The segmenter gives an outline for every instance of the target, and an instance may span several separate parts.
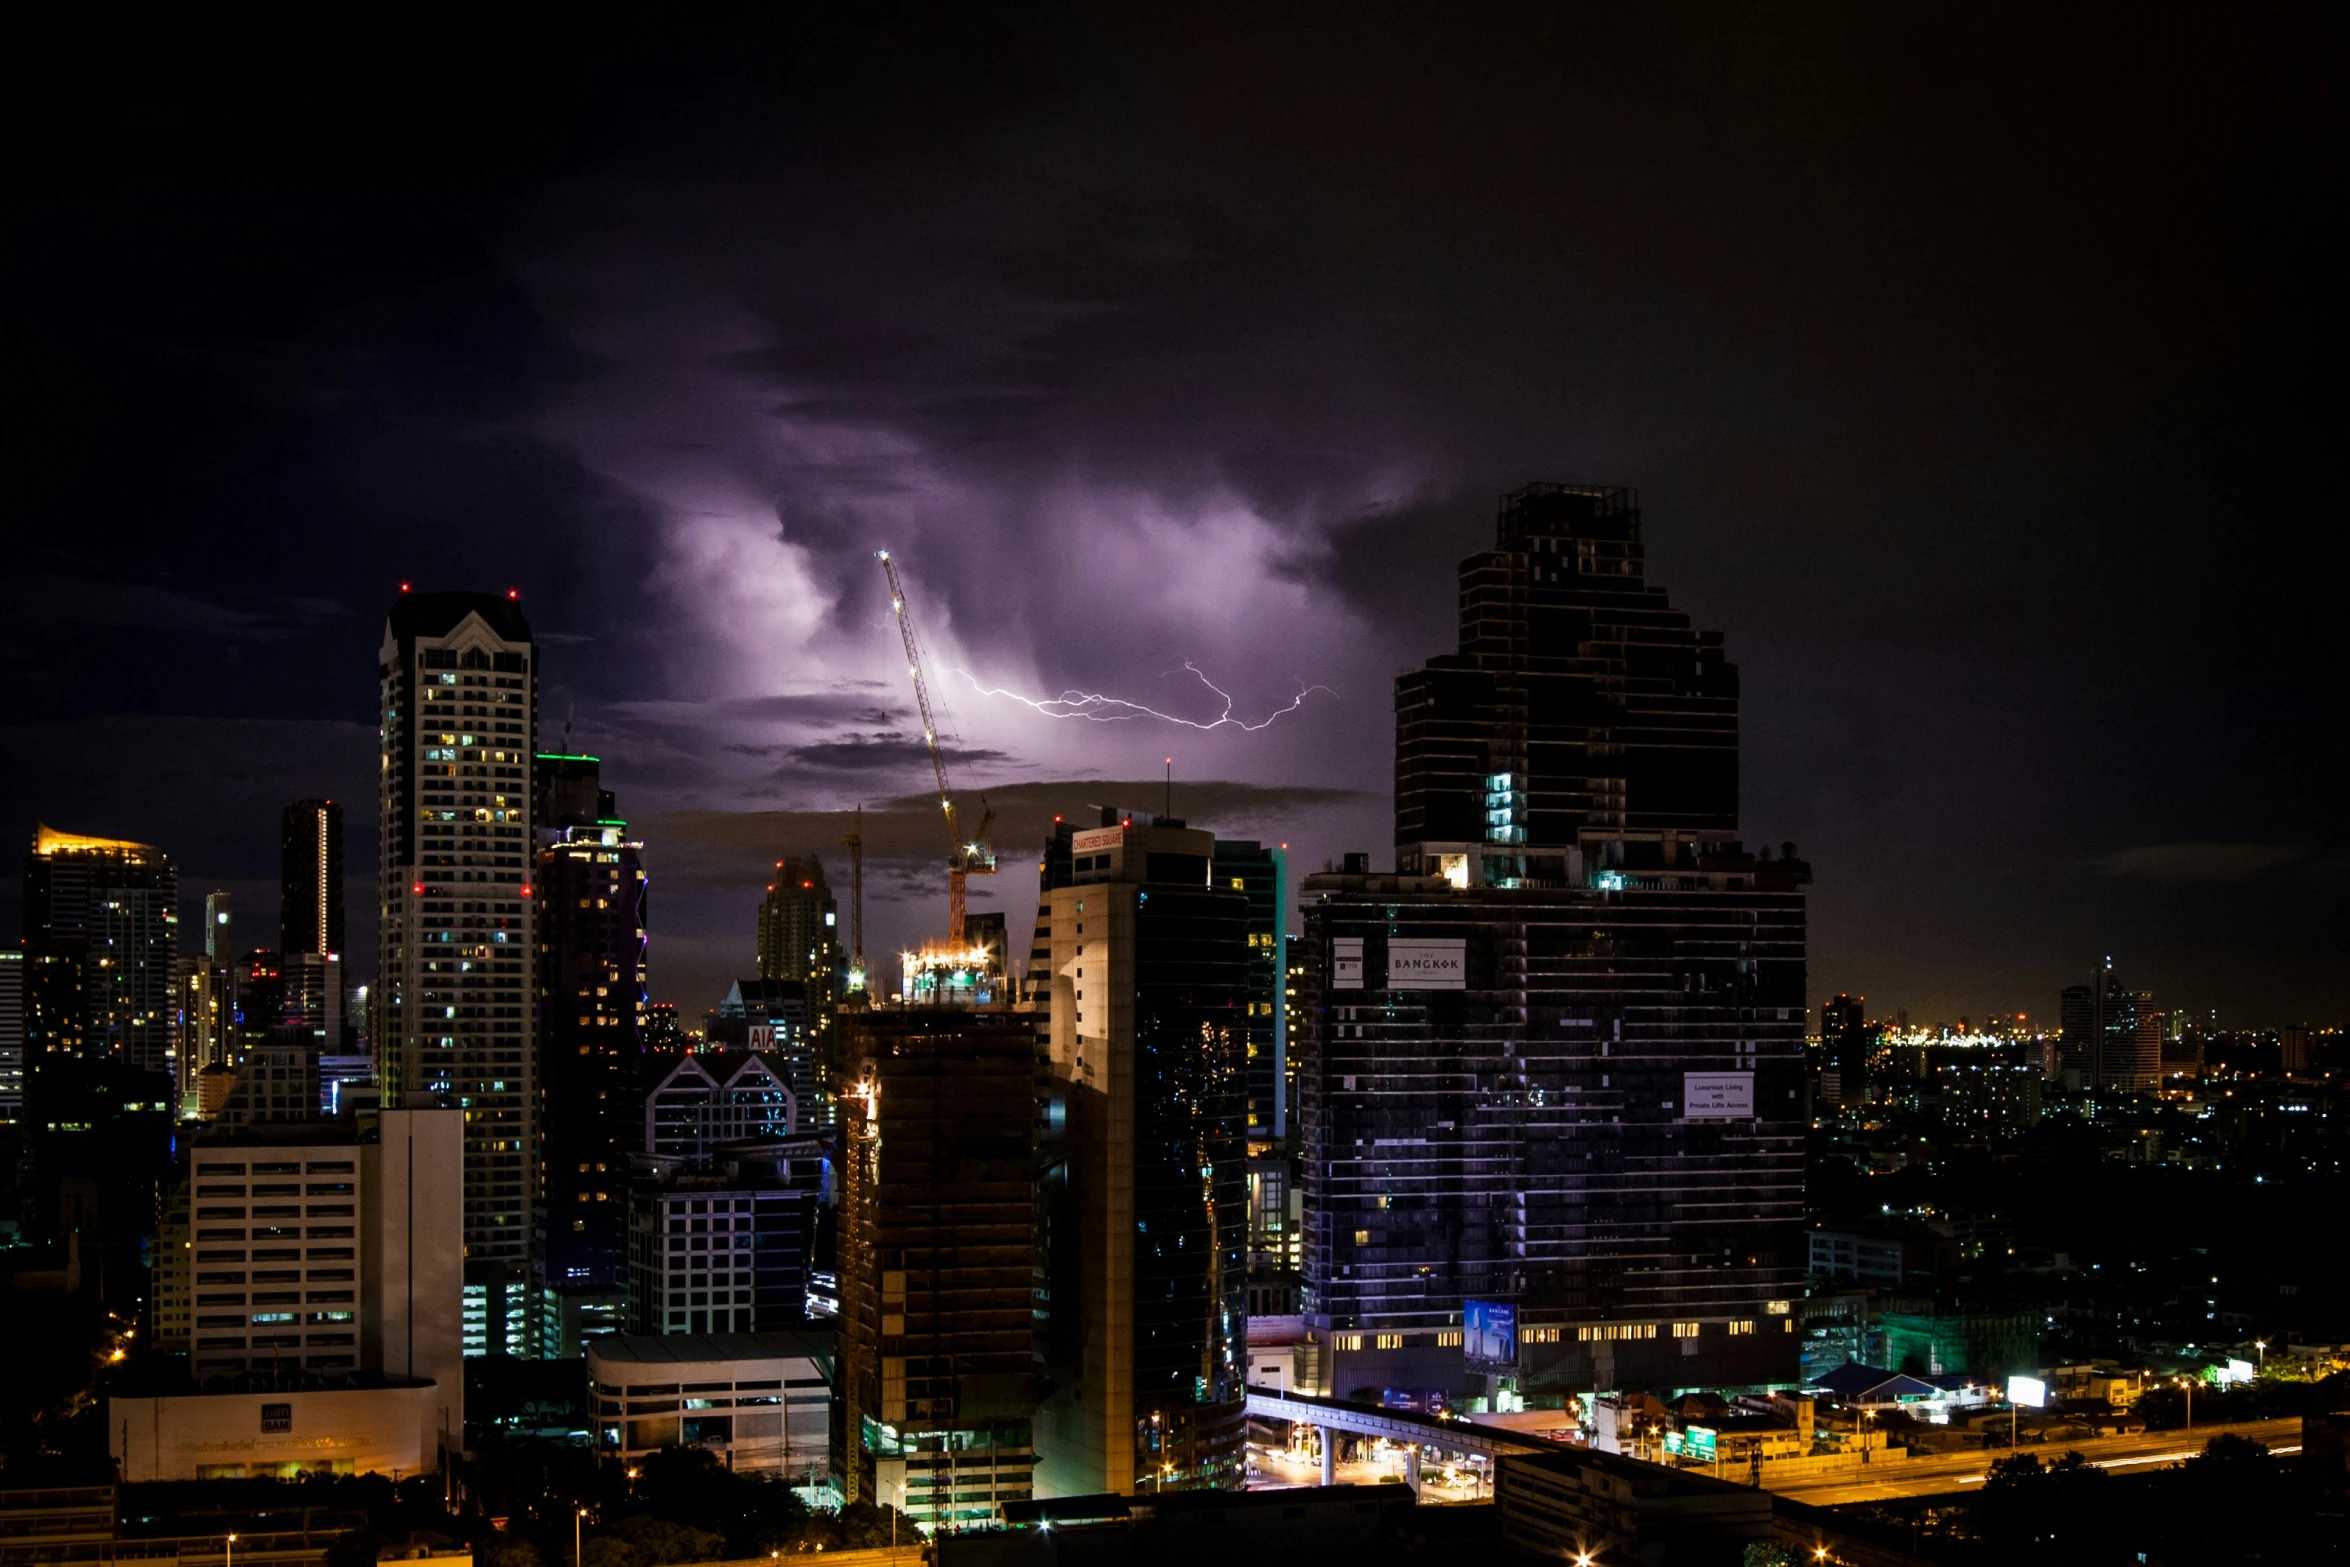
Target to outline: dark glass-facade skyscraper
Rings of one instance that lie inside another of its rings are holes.
[[[1737,680],[1717,634],[1698,630],[1644,576],[1637,500],[1629,490],[1536,485],[1504,499],[1495,547],[1462,563],[1460,650],[1398,679],[1397,871],[1377,874],[1357,855],[1344,871],[1305,878],[1299,1012],[1306,1217],[1305,1296],[1321,1390],[1342,1398],[1398,1389],[1547,1397],[1591,1388],[1761,1385],[1794,1377],[1802,1215],[1806,866],[1793,854],[1738,842]],[[1494,1332],[1487,1306],[1508,1308],[1515,1332]]]
[[[339,955],[344,952],[343,863],[343,808],[337,801],[307,798],[284,807],[281,817],[280,949],[289,958],[297,954]]]
[[[1048,886],[1037,941],[1049,950],[1047,1133],[1039,1214],[1047,1246],[1040,1291],[1040,1354],[1051,1392],[1038,1414],[1038,1493],[1046,1496],[1238,1487],[1245,1430],[1246,1065],[1250,906],[1247,891],[1213,883],[1214,838],[1178,822],[1109,810],[1095,829],[1063,828],[1068,854],[1048,849],[1047,866],[1066,862],[1066,883]]]
[[[1242,893],[1246,901],[1247,967],[1242,1012],[1245,1049],[1246,1136],[1252,1152],[1275,1152],[1288,1141],[1294,1079],[1288,1069],[1287,1022],[1283,1003],[1290,895],[1286,850],[1246,840],[1218,840],[1213,849],[1210,879],[1215,887]]]
[[[536,757],[534,820],[537,843],[534,897],[539,906],[537,979],[542,1132],[538,1186],[539,1266],[549,1284],[613,1287],[625,1282],[630,1154],[643,1148],[642,1106],[638,1086],[642,1062],[647,885],[640,844],[631,837],[611,791],[601,789],[599,760],[574,754]]]

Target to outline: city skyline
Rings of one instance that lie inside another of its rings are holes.
[[[375,29],[361,49],[239,15],[33,16],[6,124],[10,545],[0,580],[0,829],[22,886],[0,902],[0,1322],[20,1370],[0,1408],[0,1541],[78,1567],[130,1554],[287,1567],[731,1567],[819,1551],[936,1567],[1322,1552],[1358,1562],[2264,1561],[2338,1546],[2350,1445],[2350,1097],[2350,861],[2332,822],[2350,747],[2334,426],[2343,30],[2306,5],[2155,19],[1937,8],[1107,9],[1048,5],[616,11]]]
[[[756,869],[837,843],[748,817],[918,800],[925,771],[873,550],[898,554],[974,786],[1175,778],[1274,791],[1215,830],[1291,845],[1298,867],[1386,842],[1388,679],[1447,645],[1450,565],[1486,534],[1494,496],[1534,479],[1638,486],[1650,515],[1654,574],[1739,651],[1748,735],[1744,804],[1814,859],[1817,979],[1936,1015],[2029,1007],[2113,950],[2164,992],[2250,1023],[2350,1012],[2343,860],[2328,830],[2342,743],[2331,626],[2343,572],[2321,424],[2323,273],[2299,159],[2324,141],[2323,95],[2294,89],[2325,51],[2232,19],[2209,49],[2151,37],[2124,70],[2097,28],[2060,21],[2021,49],[1920,16],[1793,43],[1729,21],[1710,43],[1641,21],[1579,37],[1561,20],[1506,24],[1509,59],[1576,58],[1577,92],[1490,93],[1480,50],[1273,25],[1229,114],[1198,38],[1137,18],[1075,26],[1041,78],[1023,25],[978,16],[924,37],[848,16],[716,51],[697,33],[539,41],[507,71],[387,59],[316,103],[224,62],[236,115],[128,68],[27,116],[31,154],[68,142],[89,183],[27,194],[46,243],[15,258],[23,376],[53,388],[13,431],[28,504],[0,618],[0,838],[55,827],[167,845],[188,877],[272,918],[272,812],[303,795],[347,801],[354,840],[370,842],[370,688],[349,650],[397,587],[519,593],[549,652],[540,743],[599,755],[649,847],[656,992],[695,1012],[740,975]],[[877,855],[868,918],[892,950],[932,924],[927,873]],[[984,686],[1042,701],[1076,687],[1209,724],[1230,708],[1258,730],[1050,717]],[[415,144],[387,130],[418,81],[444,83],[461,137]],[[1420,87],[1366,125],[1354,94],[1383,79]],[[974,894],[1020,922],[1033,890],[1003,880]],[[186,131],[164,146],[131,134],[149,106]],[[360,853],[346,894],[355,924],[373,899]]]

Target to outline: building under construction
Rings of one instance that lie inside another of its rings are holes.
[[[942,1005],[849,1011],[841,1024],[843,1081],[838,1273],[841,1296],[833,1466],[845,1500],[897,1506],[918,1522],[951,1527],[996,1519],[1003,1504],[1033,1495],[1032,1283],[1036,1271],[1032,1155],[1034,1050],[1027,1018]]]

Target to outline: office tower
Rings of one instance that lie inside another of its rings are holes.
[[[786,1055],[792,1062],[790,1074],[808,1125],[833,1125],[833,1021],[846,966],[839,936],[837,908],[818,856],[789,856],[775,863],[773,879],[757,912],[756,957],[767,1016],[748,1020],[773,1025],[773,1037],[758,1041],[728,1039],[755,1049],[773,1049]],[[746,981],[741,1000],[752,1001],[753,989]]]
[[[814,978],[827,979],[837,968],[837,907],[826,883],[820,859],[813,855],[788,857],[775,863],[774,878],[757,910],[756,948],[759,978],[804,982]]]
[[[1034,1042],[1026,1019],[960,1008],[920,1007],[851,1012],[842,1020],[843,1118],[839,1179],[837,1376],[832,1469],[844,1501],[899,1506],[916,1521],[946,1526],[1000,1518],[1001,1505],[1033,1495],[1032,1292],[1035,1262],[1032,1156]]]
[[[26,968],[24,952],[0,949],[0,1122],[15,1123],[23,1116],[26,1019]]]
[[[548,1283],[618,1286],[625,1273],[628,1155],[638,1149],[647,918],[642,846],[631,838],[611,792],[600,786],[600,763],[592,756],[541,754],[537,759],[535,898],[539,907],[538,1019],[543,1107],[540,1266]]]
[[[1247,901],[1247,980],[1244,1000],[1246,1133],[1252,1152],[1287,1143],[1291,1116],[1287,1094],[1288,1036],[1284,965],[1288,950],[1287,913],[1290,893],[1285,850],[1245,840],[1221,840],[1214,845],[1210,878],[1215,886],[1243,893]]]
[[[1303,1191],[1300,1160],[1295,1155],[1276,1152],[1250,1155],[1247,1162],[1249,1240],[1248,1244],[1247,1313],[1250,1318],[1299,1315],[1302,1302]]]
[[[414,593],[399,597],[389,612],[379,658],[381,744],[379,1062],[389,1103],[422,1093],[465,1108],[463,1233],[467,1274],[467,1352],[525,1353],[532,1338],[533,1219],[539,1172],[538,1053],[531,1013],[536,996],[531,763],[535,730],[537,663],[530,627],[512,598],[468,593]]]
[[[632,1128],[631,1146],[647,1153],[675,1159],[709,1158],[724,1144],[788,1140],[799,1128],[796,1095],[767,1059],[755,1054],[736,1056],[720,1050],[678,1054],[643,1099],[641,1125]]]
[[[286,1029],[267,1042],[248,1046],[235,1068],[233,1081],[216,1117],[220,1127],[233,1131],[269,1123],[306,1122],[318,1119],[320,1099],[320,1051],[296,1030]]]
[[[344,951],[343,874],[343,806],[331,800],[309,799],[288,804],[281,814],[280,949],[289,958],[298,953],[339,954]]]
[[[235,1023],[229,981],[232,968],[199,955],[180,958],[175,965],[172,1008],[175,1110],[183,1119],[197,1114],[199,1080],[206,1067],[225,1065],[234,1053]]]
[[[2281,1069],[2287,1076],[2302,1076],[2311,1073],[2316,1066],[2319,1031],[2304,1022],[2285,1025],[2279,1036]],[[6,1027],[4,1015],[0,1015],[0,1032]]]
[[[2154,1006],[2151,992],[2121,989],[2117,980],[2102,997],[2098,1086],[2124,1092],[2157,1089],[2161,1080],[2161,1051],[2165,1014]]]
[[[836,1121],[829,1062],[825,1059],[829,1038],[830,1006],[812,1003],[810,981],[754,978],[736,981],[717,1009],[706,1017],[705,1048],[745,1051],[770,1058],[794,1097],[799,1123],[812,1128],[830,1128]]]
[[[150,845],[58,833],[42,825],[27,856],[24,875],[24,932],[27,943],[78,958],[81,968],[80,1051],[110,1057],[143,1071],[163,1071],[169,1062],[172,968],[178,953],[178,873],[166,853]]]
[[[633,1333],[779,1332],[803,1325],[815,1212],[822,1185],[822,1152],[815,1143],[743,1142],[720,1147],[704,1158],[653,1156],[640,1160],[626,1188],[628,1324]]]
[[[1213,835],[1139,813],[1104,811],[1100,827],[1055,832],[1068,838],[1068,883],[1048,887],[1044,928],[1049,941],[1050,1148],[1045,1177],[1046,1278],[1042,1357],[1053,1390],[1037,1413],[1038,1490],[1047,1496],[1239,1487],[1245,1419],[1246,1150],[1244,1006],[1251,982],[1247,892],[1210,884]]]
[[[1833,1074],[1831,1102],[1840,1107],[1855,1107],[1868,1102],[1868,1059],[1874,1036],[1865,1019],[1865,998],[1841,994],[1821,1005],[1821,1035],[1824,1074]]]
[[[343,966],[340,954],[300,951],[281,954],[280,971],[282,981],[279,1027],[298,1032],[316,1051],[340,1053],[345,1039]]]
[[[215,1417],[178,1411],[185,1420],[223,1425],[203,1452],[247,1452],[252,1412],[230,1390],[254,1372],[285,1393],[340,1391],[347,1402],[320,1407],[318,1417],[344,1421],[343,1436],[385,1420],[421,1420],[428,1462],[463,1441],[463,1376],[460,1358],[462,1111],[451,1109],[373,1112],[349,1122],[273,1122],[207,1132],[196,1139],[164,1229],[182,1243],[157,1248],[157,1300],[182,1303],[158,1348],[187,1353],[196,1388],[221,1394]],[[386,1388],[382,1409],[350,1402],[354,1389]]]
[[[203,939],[203,955],[217,964],[229,964],[234,958],[232,915],[232,895],[223,889],[206,894]]]
[[[2099,1047],[2100,1024],[2099,1001],[2102,985],[2065,986],[2060,999],[2060,1069],[2068,1087],[2076,1089],[2094,1085]]]
[[[2069,1087],[2131,1092],[2160,1086],[2163,1015],[2153,1007],[2151,993],[2126,989],[2110,956],[2103,960],[2088,985],[2065,987],[2060,1002],[2064,1076]]]
[[[246,1048],[269,1042],[285,1024],[287,995],[286,966],[280,953],[257,950],[248,953],[234,962],[232,985],[235,1004],[236,1040],[236,1060]]]
[[[1716,633],[1700,631],[1644,578],[1638,505],[1631,490],[1535,485],[1503,499],[1495,547],[1462,563],[1460,649],[1397,679],[1397,871],[1374,874],[1364,854],[1302,884],[1301,1089],[1306,1197],[1305,1308],[1324,1390],[1341,1397],[1388,1387],[1537,1394],[1641,1385],[1750,1386],[1792,1380],[1798,1364],[1791,1303],[1802,1281],[1806,864],[1737,842],[1737,676]],[[1480,1334],[1486,1357],[1464,1369],[1460,1346],[1472,1302],[1512,1307],[1515,1343]]]

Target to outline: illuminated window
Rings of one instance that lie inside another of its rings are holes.
[[[1728,1333],[1734,1336],[1741,1335],[1752,1335],[1755,1330],[1755,1322],[1750,1319],[1730,1321],[1727,1326]]]
[[[1675,1338],[1692,1338],[1700,1336],[1701,1328],[1700,1323],[1694,1321],[1674,1323],[1672,1331]]]
[[[1653,1339],[1657,1336],[1657,1325],[1653,1323],[1641,1324],[1607,1324],[1585,1325],[1578,1328],[1578,1340],[1586,1342],[1606,1342]]]
[[[1436,1347],[1460,1347],[1463,1343],[1463,1331],[1459,1329],[1439,1331],[1436,1336]]]

